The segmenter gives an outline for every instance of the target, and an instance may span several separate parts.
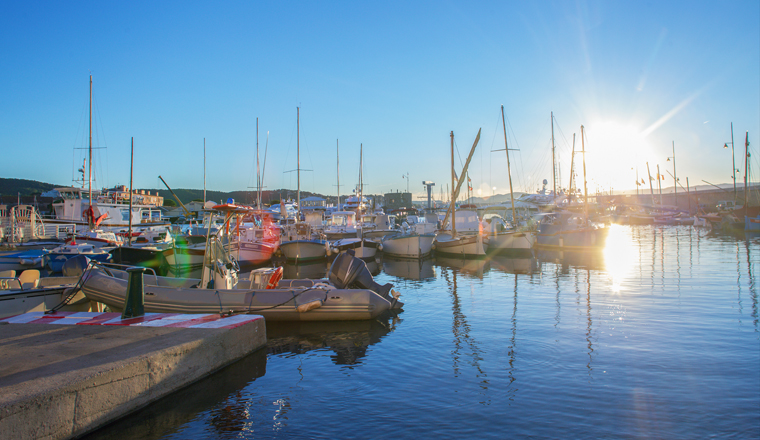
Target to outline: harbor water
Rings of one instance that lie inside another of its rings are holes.
[[[345,438],[670,438],[760,438],[760,326],[758,319],[760,237],[726,236],[687,226],[611,226],[606,250],[599,253],[538,252],[529,256],[500,256],[482,260],[432,258],[420,262],[380,258],[368,264],[379,283],[394,283],[405,304],[403,313],[370,322],[336,323],[267,324],[268,347],[195,384],[87,437],[91,439]],[[286,277],[323,276],[329,262],[286,268]]]

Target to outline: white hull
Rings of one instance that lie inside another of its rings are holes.
[[[447,233],[437,235],[435,243],[435,250],[437,254],[451,255],[474,258],[485,257],[486,253],[481,235],[457,236],[453,238]]]
[[[415,258],[421,258],[430,254],[436,237],[434,234],[425,234],[421,235],[417,234],[386,236],[382,241],[384,254],[398,257]]]
[[[144,279],[145,300],[143,309],[147,313],[170,313],[215,314],[230,312],[252,313],[263,315],[267,321],[314,321],[337,320],[361,320],[372,319],[397,305],[369,289],[339,289],[320,280],[282,280],[274,290],[250,286],[246,279],[234,289],[208,289],[198,287],[199,279],[157,277],[145,274]],[[89,272],[82,290],[88,299],[108,305],[113,311],[120,311],[124,306],[127,287],[127,273],[119,270],[104,270],[99,268]],[[299,310],[299,306],[319,302],[319,307]]]
[[[249,265],[258,265],[266,262],[270,260],[277,249],[277,247],[268,243],[256,242],[242,242],[238,244],[233,244],[231,251],[238,261],[242,266]]]
[[[529,250],[532,248],[535,241],[535,237],[533,233],[529,232],[504,232],[488,237],[488,243],[487,247],[490,252],[494,252],[516,250]]]
[[[284,242],[280,245],[280,249],[284,257],[289,260],[296,261],[301,261],[321,259],[326,258],[329,244],[323,241],[303,240],[294,240],[292,241]]]
[[[356,257],[363,259],[371,259],[375,257],[377,250],[377,243],[366,239],[352,238],[346,238],[333,242],[332,247],[340,253],[345,252],[349,250],[353,250]]]

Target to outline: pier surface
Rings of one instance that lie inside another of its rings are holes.
[[[263,317],[255,315],[240,315],[221,318],[217,315],[147,314],[143,317],[121,320],[120,313],[64,312],[47,315],[38,311],[0,320],[0,438],[38,438],[61,439],[82,435],[117,419],[187,385],[266,345],[266,331]]]

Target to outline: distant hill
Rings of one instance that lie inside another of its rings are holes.
[[[20,194],[22,196],[30,196],[39,195],[54,188],[63,186],[30,180],[9,178],[0,178],[0,194],[8,196],[16,196]]]
[[[20,196],[25,197],[38,196],[43,193],[59,187],[65,187],[70,185],[61,185],[22,179],[0,178],[0,196]],[[206,190],[206,199],[225,203],[230,197],[238,203],[250,204],[254,202],[256,197],[255,191],[240,191],[226,192]],[[174,192],[184,204],[194,200],[203,200],[203,189],[173,189]],[[280,193],[284,197],[296,198],[295,191],[282,189],[273,191],[265,191],[263,195],[264,203],[269,203],[274,200],[280,200]],[[143,190],[150,191],[153,195],[157,192],[165,199],[175,200],[171,193],[166,189],[135,188],[136,191]],[[300,196],[304,198],[318,194],[302,191]]]

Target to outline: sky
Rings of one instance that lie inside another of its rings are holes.
[[[468,170],[475,196],[507,194],[509,187],[501,109],[504,105],[514,191],[536,192],[545,178],[552,188],[552,125],[559,187],[570,185],[571,156],[582,188],[583,155],[571,151],[585,149],[588,191],[631,190],[649,172],[665,174],[664,188],[673,186],[673,155],[681,186],[731,183],[733,138],[738,183],[744,179],[744,142],[748,132],[755,181],[760,180],[760,1],[621,1],[567,1],[203,2],[4,2],[0,8],[0,145],[4,158],[3,176],[71,186],[88,152],[89,76],[93,77],[93,140],[96,188],[130,183],[130,141],[134,138],[134,188],[163,188],[159,175],[173,188],[204,188],[204,142],[205,138],[205,188],[220,191],[249,190],[256,185],[257,118],[259,158],[265,189],[297,189],[300,145],[300,189],[330,195],[347,194],[359,183],[360,149],[365,194],[411,190],[415,198],[424,197],[423,181],[433,181],[436,197],[451,187],[451,131],[454,135],[456,171],[459,175],[479,129],[482,133]]]

